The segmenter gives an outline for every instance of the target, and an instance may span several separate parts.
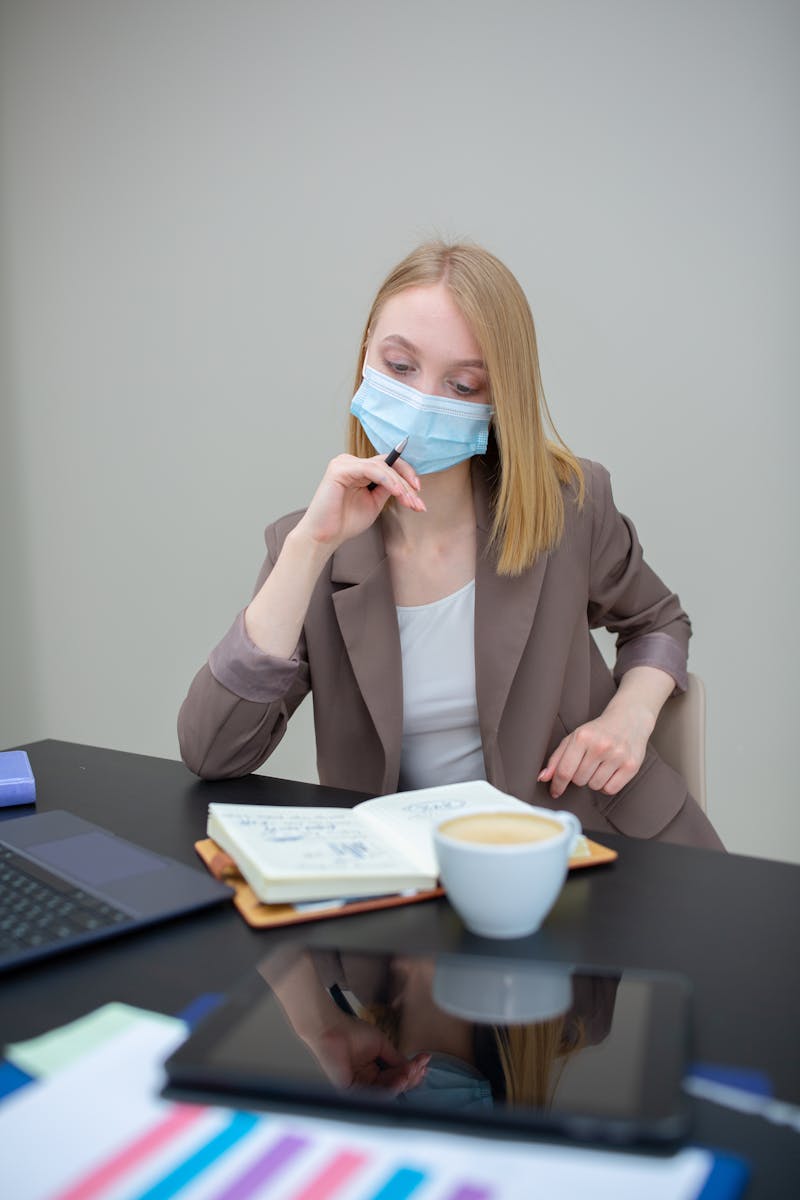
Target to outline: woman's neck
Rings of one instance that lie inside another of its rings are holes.
[[[384,510],[382,520],[387,546],[408,553],[419,547],[448,541],[462,533],[474,528],[474,509],[470,465],[468,460],[444,471],[420,477],[420,493],[426,505],[426,513],[416,513],[394,504]]]
[[[476,531],[469,461],[443,472],[423,477],[421,492],[428,510],[419,514],[394,505],[384,509],[382,519],[385,545],[390,567],[395,603],[402,606],[417,606],[437,601],[459,590],[475,577]]]

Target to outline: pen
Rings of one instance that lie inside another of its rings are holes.
[[[402,454],[406,447],[409,437],[405,437],[402,441],[397,444],[388,454],[384,460],[387,466],[391,466]],[[378,486],[376,482],[372,481],[367,486],[367,490],[372,491]]]

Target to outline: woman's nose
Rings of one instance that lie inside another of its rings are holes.
[[[439,379],[434,373],[421,371],[414,385],[419,391],[427,395],[435,395],[441,393],[441,384]]]

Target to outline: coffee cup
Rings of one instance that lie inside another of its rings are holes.
[[[444,955],[436,958],[432,990],[434,1002],[443,1011],[478,1024],[509,1025],[542,1022],[565,1014],[573,1004],[572,965],[567,964],[504,960],[493,957]]]
[[[530,806],[527,812],[488,810],[470,812],[441,822],[433,833],[441,881],[450,901],[470,931],[489,938],[515,938],[525,936],[538,930],[558,897],[566,877],[571,849],[581,830],[580,821],[571,813]]]

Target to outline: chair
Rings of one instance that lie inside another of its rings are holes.
[[[683,777],[690,792],[705,813],[707,806],[706,783],[706,690],[703,681],[696,675],[690,673],[688,677],[688,690],[683,694],[670,698],[663,707],[650,740],[653,747],[662,759]]]

